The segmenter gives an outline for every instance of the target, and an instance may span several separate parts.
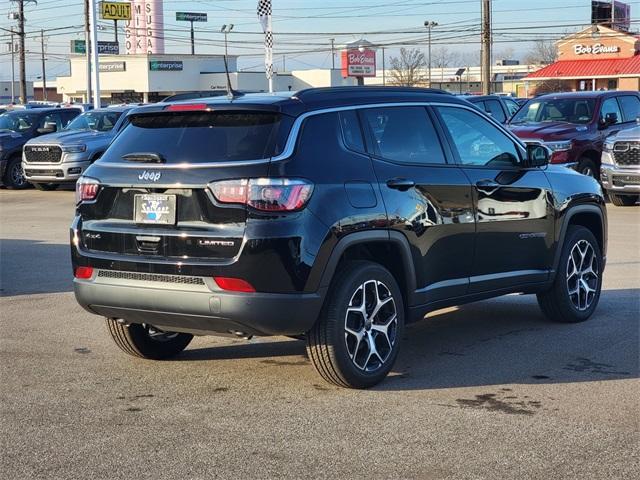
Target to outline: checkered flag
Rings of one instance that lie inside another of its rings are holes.
[[[265,69],[267,78],[271,79],[274,73],[273,66],[273,37],[271,20],[272,16],[272,4],[271,0],[259,0],[257,8],[257,12],[263,31],[265,34]]]

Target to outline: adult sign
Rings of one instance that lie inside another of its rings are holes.
[[[183,12],[176,12],[176,21],[202,22],[207,22],[207,13]]]
[[[131,3],[126,2],[106,2],[102,1],[100,5],[100,18],[107,20],[131,20]]]
[[[361,49],[350,49],[342,51],[342,73],[343,77],[376,77],[376,54],[375,50],[369,49],[359,50]]]

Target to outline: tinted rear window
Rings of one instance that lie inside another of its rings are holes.
[[[273,112],[239,112],[188,112],[133,115],[130,119],[130,123],[121,133],[103,157],[102,161],[122,161],[122,156],[131,153],[158,153],[169,163],[194,163],[253,160],[267,158],[279,154],[283,149],[288,131],[288,117]]]

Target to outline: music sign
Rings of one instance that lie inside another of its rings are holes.
[[[358,49],[350,49],[342,51],[342,73],[343,77],[376,77],[376,54],[375,50],[367,49],[362,50]]]

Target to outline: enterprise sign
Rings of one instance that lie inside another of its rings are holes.
[[[115,55],[119,54],[119,45],[117,42],[105,41],[98,41],[98,54],[106,54]],[[71,52],[75,54],[86,54],[86,45],[84,40],[71,40]]]
[[[149,71],[183,71],[183,61],[149,61]]]
[[[591,45],[586,45],[578,44],[574,45],[574,53],[577,55],[592,54],[599,55],[597,54],[617,53],[620,51],[620,47],[616,45],[610,46],[606,46],[602,44],[598,43]]]
[[[176,21],[202,22],[207,22],[207,13],[185,12],[176,12]]]
[[[99,72],[122,72],[126,71],[126,62],[103,62],[99,64]]]

